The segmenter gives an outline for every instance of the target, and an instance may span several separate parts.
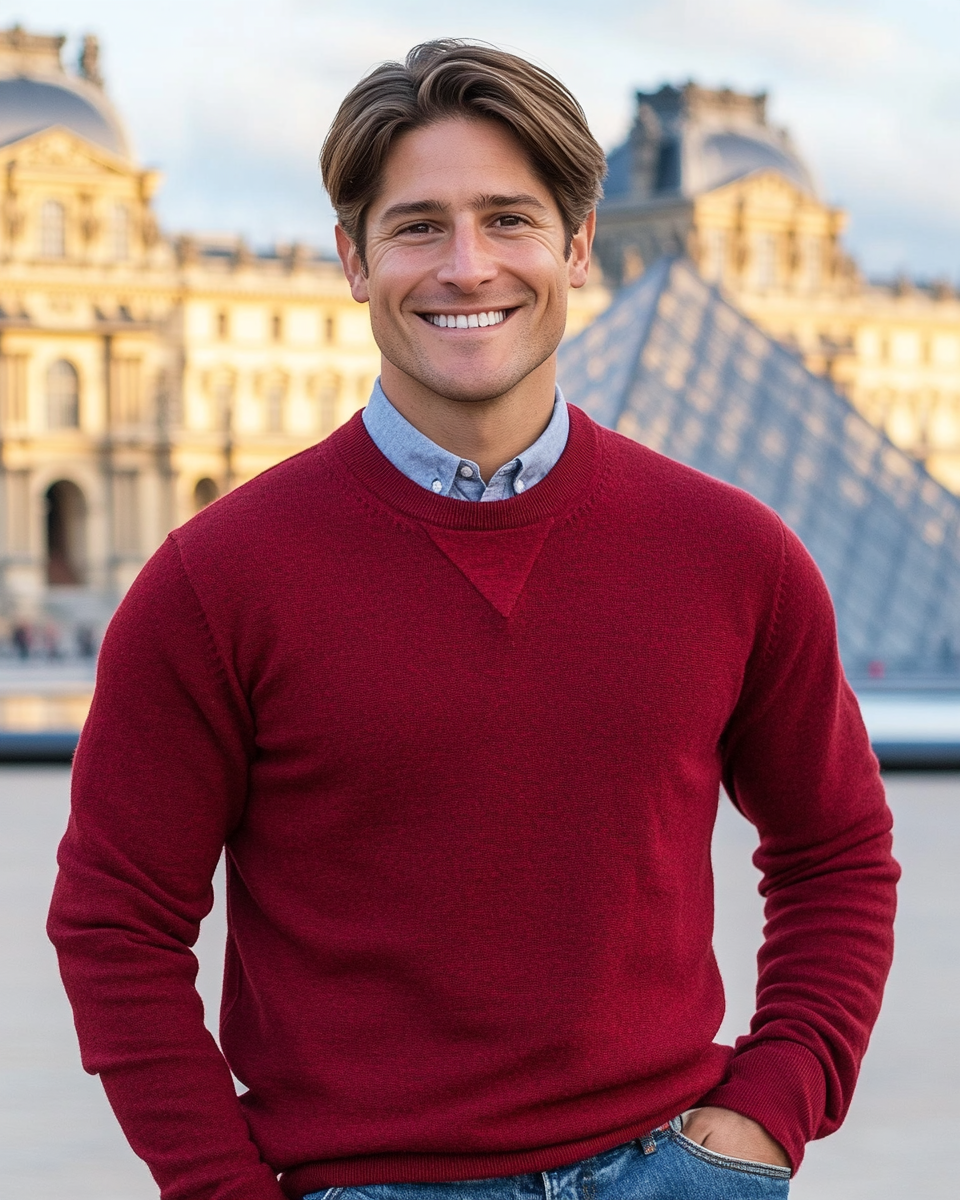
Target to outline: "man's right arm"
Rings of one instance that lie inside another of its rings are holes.
[[[166,1200],[282,1200],[279,1184],[252,1141],[227,1065],[203,1021],[202,1003],[195,987],[197,961],[191,949],[212,903],[212,877],[224,843],[243,815],[254,726],[246,700],[183,569],[176,542],[169,538],[134,584],[110,626],[99,658],[96,693],[75,759],[70,822],[58,854],[60,868],[48,926],[74,1013],[85,1069],[100,1076],[112,1106],[135,1152],[146,1160]]]

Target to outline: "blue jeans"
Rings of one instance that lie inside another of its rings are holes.
[[[568,1166],[537,1174],[440,1183],[381,1184],[331,1188],[306,1195],[303,1200],[784,1200],[788,1196],[790,1169],[720,1156],[681,1135],[679,1117],[668,1126],[638,1140]]]

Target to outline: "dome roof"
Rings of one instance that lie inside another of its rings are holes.
[[[784,130],[771,126],[766,119],[766,94],[751,96],[724,89],[714,92],[691,83],[679,88],[666,84],[656,93],[637,92],[637,114],[627,141],[609,154],[605,190],[606,201],[619,205],[655,201],[672,196],[692,197],[714,189],[761,170],[773,170],[809,195],[817,194],[813,178]]]
[[[712,133],[703,139],[699,156],[699,188],[707,191],[759,170],[771,169],[786,177],[803,190],[813,192],[813,185],[807,170],[797,155],[790,152],[789,148],[776,145],[769,140],[739,132],[727,132]]]
[[[65,74],[61,77],[45,79],[20,75],[0,80],[0,145],[5,145],[52,126],[64,126],[84,138],[124,158],[130,157],[130,147],[119,118],[100,89],[82,80],[75,80]]]

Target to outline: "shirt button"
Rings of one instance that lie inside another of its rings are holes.
[[[472,477],[474,473],[472,468],[468,465],[464,465],[459,468],[459,474],[464,478],[468,479]]]
[[[441,492],[442,488],[442,483],[438,478],[432,481],[431,487],[433,492],[437,493]]]
[[[514,490],[518,493],[522,492],[525,488],[526,485],[522,479],[517,479],[514,483]]]

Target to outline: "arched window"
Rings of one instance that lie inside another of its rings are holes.
[[[54,362],[50,367],[47,374],[47,424],[50,429],[67,428],[77,428],[79,424],[79,380],[77,370],[69,361],[62,359]]]
[[[74,482],[61,480],[54,483],[46,492],[47,508],[47,581],[50,586],[79,586],[85,582],[86,537],[86,502],[82,491]]]
[[[130,253],[130,213],[127,205],[118,203],[114,206],[112,221],[112,257],[118,261],[126,260]]]
[[[65,239],[65,213],[64,206],[58,201],[48,200],[41,206],[40,221],[40,255],[47,258],[63,258],[66,252]]]
[[[194,503],[196,512],[200,511],[219,497],[219,490],[214,480],[208,477],[199,479],[194,488]]]

